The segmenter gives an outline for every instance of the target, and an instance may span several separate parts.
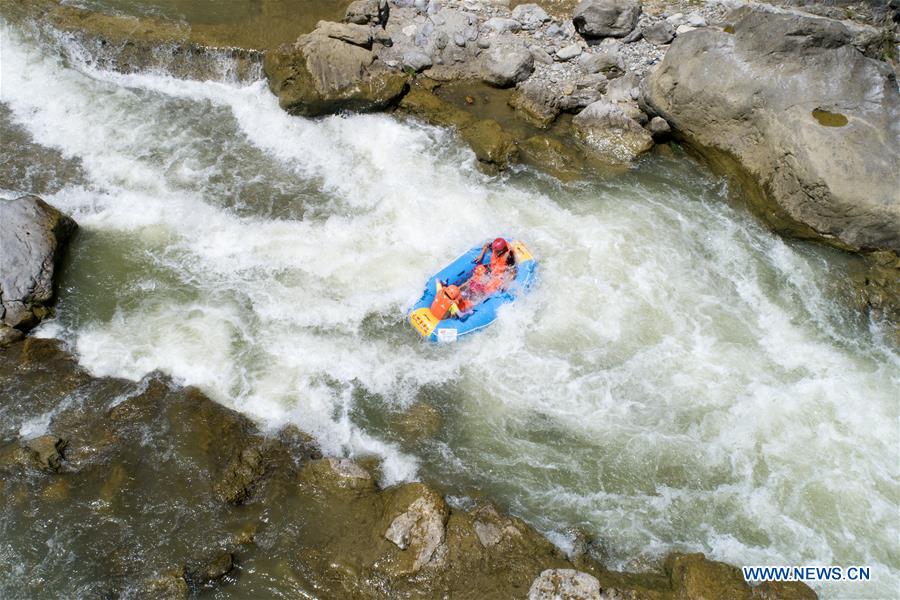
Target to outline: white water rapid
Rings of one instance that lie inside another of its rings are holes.
[[[326,453],[382,457],[385,484],[424,476],[463,496],[481,492],[564,544],[577,527],[602,540],[612,566],[633,567],[673,549],[699,550],[734,564],[828,564],[872,566],[872,583],[818,586],[824,597],[889,597],[900,586],[899,356],[883,342],[880,329],[854,316],[836,295],[843,272],[839,252],[780,239],[759,226],[741,206],[726,201],[728,187],[686,158],[649,157],[630,174],[563,187],[527,171],[499,179],[483,176],[452,132],[379,115],[303,119],[286,115],[265,86],[177,80],[158,73],[126,75],[93,70],[3,26],[0,100],[9,110],[9,125],[76,164],[80,175],[44,198],[76,219],[82,226],[61,291],[58,317],[42,326],[41,334],[66,339],[82,364],[93,373],[137,379],[158,369],[273,428],[292,422],[315,436]],[[466,249],[500,231],[525,239],[541,263],[537,290],[504,310],[496,325],[456,345],[430,347],[419,340],[404,318],[427,276]],[[429,403],[442,418],[438,431],[408,444],[390,427],[391,418],[417,403]]]

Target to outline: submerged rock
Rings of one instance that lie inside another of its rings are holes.
[[[222,552],[211,558],[186,569],[184,577],[191,587],[196,588],[208,587],[220,580],[228,574],[234,569],[234,555],[230,552]]]
[[[28,468],[51,473],[59,471],[63,458],[63,453],[68,442],[54,435],[42,435],[19,444],[15,443],[9,444],[4,448],[0,449],[0,470],[5,468],[16,467]]]
[[[624,37],[631,33],[636,27],[641,11],[641,3],[637,0],[582,0],[576,8],[573,17],[573,22],[579,34],[587,38]]]
[[[812,600],[818,597],[807,585],[797,582],[769,582],[764,586],[752,588],[745,582],[740,570],[736,567],[721,562],[708,560],[701,553],[689,554],[673,553],[666,558],[665,569],[669,577],[677,598],[701,598],[729,600],[746,600],[768,598],[783,600]]]
[[[47,313],[54,299],[54,278],[67,243],[77,226],[75,222],[36,196],[29,195],[10,200],[0,199],[0,321],[8,326],[26,331],[39,322]],[[4,336],[10,340],[15,335],[8,333]]]
[[[868,57],[858,48],[861,36],[843,22],[792,12],[772,12],[747,6],[727,15],[728,31],[711,28],[701,29],[676,38],[658,70],[647,79],[643,96],[648,108],[666,119],[677,133],[719,167],[730,170],[757,188],[748,195],[758,211],[776,229],[801,237],[815,238],[846,249],[900,249],[900,96],[894,71],[885,63]]]
[[[538,135],[529,138],[519,144],[520,151],[524,163],[540,170],[544,171],[562,181],[573,181],[584,176],[587,170],[583,156],[573,145],[568,145],[553,137]]]

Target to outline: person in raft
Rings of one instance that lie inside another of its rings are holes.
[[[514,276],[516,262],[514,253],[504,238],[496,238],[489,244],[484,245],[478,257],[473,261],[477,264],[481,264],[489,246],[491,249],[491,253],[489,265],[489,271],[490,277],[485,286],[484,291],[486,295],[490,295],[496,291]]]
[[[431,313],[439,320],[443,320],[452,317],[458,317],[461,311],[460,304],[461,300],[461,292],[459,287],[455,285],[447,285],[440,287],[430,308]]]

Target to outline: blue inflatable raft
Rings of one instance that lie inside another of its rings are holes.
[[[504,304],[514,301],[519,293],[527,291],[535,280],[537,263],[525,245],[520,241],[504,238],[514,253],[516,264],[515,276],[506,286],[488,297],[459,318],[453,317],[440,320],[433,315],[430,308],[441,285],[455,285],[460,286],[471,277],[476,266],[475,260],[483,247],[478,245],[462,255],[429,279],[425,286],[424,293],[409,313],[410,324],[423,336],[433,342],[454,342],[460,337],[477,331],[491,324],[497,317],[497,310]],[[489,249],[482,260],[482,264],[489,264],[491,254]]]

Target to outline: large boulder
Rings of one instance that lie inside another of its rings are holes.
[[[36,196],[28,195],[11,200],[0,199],[0,321],[7,326],[25,331],[36,324],[46,313],[54,298],[54,276],[68,240],[77,227],[75,222]],[[13,337],[11,332],[3,337]]]
[[[894,72],[888,64],[865,56],[865,37],[843,23],[802,13],[743,7],[727,15],[728,27],[697,30],[676,38],[661,65],[643,84],[643,99],[649,110],[666,119],[680,136],[719,166],[732,170],[750,184],[750,199],[776,229],[802,237],[818,238],[851,250],[880,249],[900,250],[900,97]]]
[[[489,84],[499,87],[509,87],[528,78],[534,70],[534,59],[531,52],[522,40],[512,35],[506,35],[495,38],[490,48],[482,54],[482,79]]]
[[[635,29],[641,12],[641,3],[637,0],[582,0],[575,9],[573,17],[573,22],[578,33],[587,38],[625,37]]]
[[[370,35],[370,30],[361,25],[328,23],[324,22],[314,32],[300,37],[295,44],[281,46],[266,53],[264,67],[270,88],[278,97],[280,105],[289,112],[306,116],[315,116],[343,111],[370,111],[385,108],[400,97],[406,89],[406,76],[375,61],[375,55],[368,47],[375,41]]]
[[[598,159],[611,164],[627,164],[653,147],[653,141],[651,134],[637,123],[619,104],[605,100],[599,100],[586,108],[573,119],[573,125],[587,152]]]

